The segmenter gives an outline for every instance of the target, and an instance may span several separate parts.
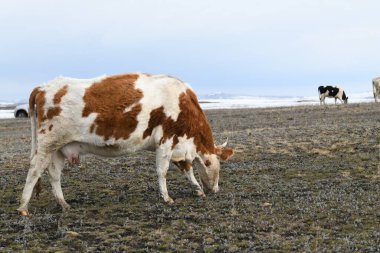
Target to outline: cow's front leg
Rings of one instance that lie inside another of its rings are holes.
[[[193,172],[193,168],[191,162],[181,161],[179,162],[174,162],[175,165],[184,173],[186,177],[190,182],[192,186],[196,188],[196,194],[201,197],[205,197],[206,196],[202,188],[196,179]]]
[[[193,168],[191,166],[189,170],[185,170],[184,173],[189,180],[191,182],[192,186],[196,187],[196,191],[197,195],[201,197],[205,197],[206,196],[203,190],[198,182],[195,177],[193,172]]]
[[[166,203],[170,204],[174,203],[173,199],[169,196],[166,183],[166,177],[170,162],[172,153],[171,148],[172,147],[167,147],[163,145],[162,145],[157,148],[156,153],[156,169],[158,177],[158,181],[159,185],[160,193]]]
[[[323,102],[323,105],[325,105],[325,96],[323,95],[321,95],[320,102],[321,106]]]

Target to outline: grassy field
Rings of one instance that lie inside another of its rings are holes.
[[[205,199],[196,197],[185,177],[173,166],[169,169],[168,182],[169,193],[175,200],[175,205],[165,205],[159,196],[154,164],[154,153],[140,152],[119,158],[109,159],[92,156],[85,157],[78,168],[65,166],[62,185],[66,199],[72,208],[64,214],[51,193],[47,175],[43,175],[43,191],[39,199],[33,198],[30,204],[31,217],[20,217],[16,212],[29,165],[30,139],[29,120],[0,119],[0,252],[10,252],[24,250],[34,252],[70,251],[89,252],[103,251],[110,252],[245,252],[260,251],[337,252],[380,252],[380,104],[369,103],[334,106],[312,106],[283,108],[206,111],[217,140],[220,144],[228,137],[236,153],[232,159],[222,164],[219,193],[207,195]]]

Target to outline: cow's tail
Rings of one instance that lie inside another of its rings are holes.
[[[32,137],[31,146],[31,159],[33,158],[36,153],[37,149],[37,128],[36,123],[37,125],[36,118],[36,112],[35,107],[36,101],[36,97],[40,90],[39,87],[36,87],[32,92],[29,98],[29,112],[31,123],[31,133]]]
[[[40,91],[40,87],[36,87],[31,93],[29,99],[29,112],[31,123],[31,133],[32,137],[31,144],[31,154],[30,158],[32,161],[37,152],[37,127],[36,110],[38,114],[38,112],[35,107],[36,103],[36,97]],[[36,198],[39,198],[39,196],[42,191],[41,181],[41,177],[39,177],[37,182],[34,188],[35,190]],[[34,161],[30,162],[33,163],[33,162]]]

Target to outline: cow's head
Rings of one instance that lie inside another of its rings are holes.
[[[345,92],[343,90],[342,99],[346,105],[348,102],[348,97],[347,97]]]
[[[202,185],[204,190],[209,190],[215,193],[219,191],[219,187],[218,184],[219,178],[220,164],[219,159],[226,160],[230,158],[234,154],[233,150],[229,148],[225,148],[227,144],[227,140],[223,145],[217,146],[215,148],[215,154],[201,154],[199,159],[195,161],[199,172]]]

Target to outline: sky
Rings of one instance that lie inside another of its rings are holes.
[[[78,78],[90,78],[98,76],[134,72],[172,75],[190,84],[199,95],[220,92],[242,95],[273,96],[304,96],[317,95],[317,86],[331,84],[343,87],[348,94],[372,91],[371,78],[380,75],[380,1],[374,0],[215,0],[111,0],[107,1],[93,0],[73,0],[59,1],[37,0],[29,1],[13,0],[0,2],[0,101],[19,101],[27,98],[34,87],[60,75]]]

